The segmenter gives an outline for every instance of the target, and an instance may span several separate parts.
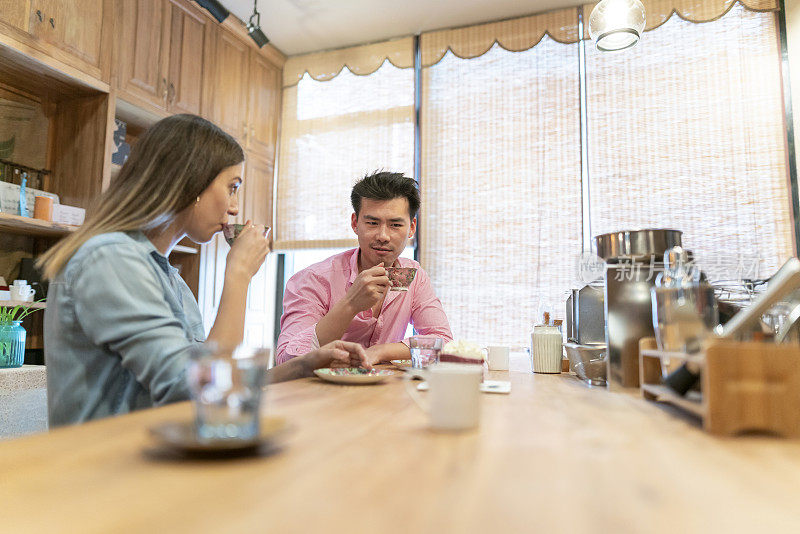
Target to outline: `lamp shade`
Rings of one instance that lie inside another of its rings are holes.
[[[602,0],[593,9],[589,18],[589,31],[591,38],[595,41],[597,49],[601,51],[616,51],[631,47],[637,43],[643,32],[645,24],[645,9],[640,0]]]

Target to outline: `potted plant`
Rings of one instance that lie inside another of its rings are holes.
[[[14,368],[23,366],[25,351],[26,331],[21,325],[22,320],[39,309],[20,304],[11,308],[4,306],[0,306],[0,368]]]

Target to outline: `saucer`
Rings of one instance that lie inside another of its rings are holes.
[[[381,382],[391,376],[395,375],[395,372],[390,370],[376,370],[378,369],[369,370],[358,368],[324,368],[315,370],[314,374],[323,380],[335,383],[344,384],[373,384]]]
[[[480,385],[480,391],[486,393],[490,393],[509,394],[511,391],[511,385],[510,381],[488,380],[484,380]],[[417,385],[417,391],[429,391],[429,386],[427,382],[423,382]]]
[[[184,421],[171,421],[150,428],[150,434],[162,445],[181,453],[203,454],[216,453],[243,453],[253,451],[280,434],[286,428],[286,421],[283,417],[268,416],[260,419],[260,433],[256,438],[248,440],[234,439],[198,440],[196,433],[196,429],[194,420]]]

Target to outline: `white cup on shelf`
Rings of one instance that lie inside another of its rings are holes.
[[[29,285],[16,285],[16,281],[9,289],[10,300],[15,301],[28,302],[32,302],[35,292],[33,288]]]

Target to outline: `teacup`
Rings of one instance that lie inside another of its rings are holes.
[[[417,269],[410,267],[386,267],[387,275],[391,283],[390,291],[407,291],[410,285],[413,281],[415,277]]]
[[[235,224],[227,224],[223,226],[223,234],[229,246],[232,246],[234,241],[240,234],[246,225],[237,223]],[[264,234],[264,238],[268,235],[270,231],[270,227],[265,227]]]
[[[436,363],[425,369],[410,369],[404,376],[406,390],[419,407],[429,414],[432,428],[439,430],[464,430],[476,427],[479,423],[480,413],[480,386],[482,375],[482,367],[471,365],[447,363]],[[413,376],[421,378],[429,383],[428,403],[423,399],[416,389],[416,385],[412,381]]]
[[[236,224],[226,224],[223,228],[223,234],[229,246],[232,246],[234,241],[239,235],[246,225],[240,224]]]
[[[32,302],[35,292],[35,290],[29,285],[19,285],[15,284],[11,286],[10,285],[9,290],[10,300],[17,301],[28,302]]]

